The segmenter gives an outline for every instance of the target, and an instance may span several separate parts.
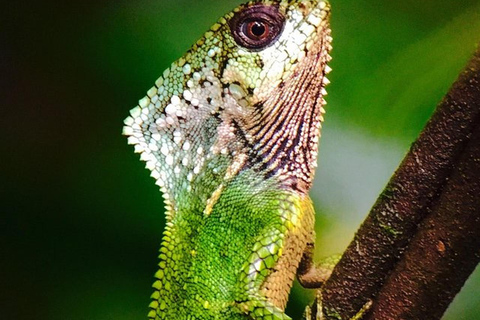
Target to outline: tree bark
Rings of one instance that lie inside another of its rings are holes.
[[[322,288],[324,316],[328,319],[350,319],[371,299],[374,303],[366,318],[370,319],[439,319],[480,259],[480,56],[480,46],[471,61],[439,105],[419,137],[415,142],[360,228],[327,282]]]
[[[432,212],[421,224],[418,230],[398,264],[383,286],[367,319],[440,319],[446,309],[454,297],[459,291],[480,260],[480,124],[476,129],[467,147],[441,195],[432,208]]]

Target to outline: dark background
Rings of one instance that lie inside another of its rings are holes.
[[[100,320],[145,319],[164,221],[162,198],[148,173],[121,133],[123,120],[168,65],[180,56],[220,16],[241,2],[230,0],[202,1],[184,0],[120,1],[9,2],[2,5],[0,16],[0,143],[2,151],[0,161],[0,233],[0,319],[85,319]],[[329,101],[320,152],[320,167],[312,194],[318,214],[318,256],[342,252],[368,210],[439,101],[469,58],[480,38],[480,0],[406,0],[400,1],[360,0],[332,0],[334,46]],[[477,271],[457,298],[444,319],[480,319],[480,276]],[[295,287],[288,313],[298,319],[298,313],[311,297],[311,293]]]

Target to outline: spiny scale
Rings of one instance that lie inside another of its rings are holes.
[[[331,38],[328,22],[329,6],[325,1],[313,0],[279,1],[254,1],[238,7],[219,20],[186,54],[167,69],[125,121],[124,133],[150,171],[165,199],[168,219],[159,255],[160,261],[149,317],[155,319],[290,319],[283,312],[295,271],[306,243],[313,237],[313,211],[307,194],[313,179],[325,102],[329,55]]]

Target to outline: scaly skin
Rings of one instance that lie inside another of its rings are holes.
[[[279,1],[252,1],[225,15],[181,58],[170,66],[125,121],[124,133],[150,171],[165,198],[167,221],[159,256],[160,261],[148,316],[153,319],[289,319],[284,310],[295,273],[307,244],[313,243],[314,212],[308,195],[315,171],[323,108],[331,38],[328,24],[329,8],[327,2],[315,0]]]

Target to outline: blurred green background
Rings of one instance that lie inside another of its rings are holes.
[[[123,119],[169,64],[183,54],[217,18],[241,2],[230,0],[195,1],[191,0],[85,1],[17,1],[2,5],[0,21],[0,86],[0,144],[3,150],[0,162],[1,237],[0,288],[0,318],[9,319],[129,320],[145,318],[164,220],[162,198],[148,173],[121,133]],[[320,166],[312,194],[318,214],[318,255],[323,256],[343,251],[356,229],[439,101],[465,64],[480,39],[480,0],[412,0],[394,1],[366,0],[332,0],[334,46],[329,101],[320,152]],[[478,271],[471,278],[443,319],[480,319],[480,275]],[[310,297],[310,293],[295,287],[288,313],[296,317]]]

